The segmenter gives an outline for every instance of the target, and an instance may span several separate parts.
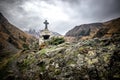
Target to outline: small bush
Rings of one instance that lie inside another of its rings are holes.
[[[30,49],[29,48],[28,44],[23,44],[23,48],[26,50]]]
[[[53,38],[52,37],[50,41],[47,42],[51,45],[58,45],[65,42],[64,38],[54,37]]]

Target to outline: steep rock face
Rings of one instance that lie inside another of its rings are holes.
[[[104,23],[103,23],[105,26],[99,30],[95,36],[93,37],[99,37],[97,38],[106,37],[110,37],[115,34],[120,34],[120,18],[116,18],[118,19],[111,20]]]
[[[18,49],[23,49],[23,48],[28,46],[29,44],[35,40],[35,38],[33,36],[29,35],[26,33],[22,31],[13,25],[9,23],[9,22],[0,12],[0,52],[3,53],[4,53],[4,51],[12,52],[13,53],[17,52]]]
[[[78,26],[75,27],[66,33],[66,36],[78,37],[83,36],[87,36],[91,34],[92,33],[93,34],[97,32],[95,31],[98,31],[102,26],[103,28],[103,24],[101,23],[93,23],[91,24],[85,24]]]

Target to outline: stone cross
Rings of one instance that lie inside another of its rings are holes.
[[[49,24],[46,19],[44,23],[45,25],[45,29],[48,29],[47,25]]]

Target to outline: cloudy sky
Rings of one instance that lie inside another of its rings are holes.
[[[43,21],[47,19],[50,24],[47,26],[49,26],[49,30],[57,32],[61,34],[65,34],[68,30],[72,29],[73,27],[77,25],[90,23],[97,22],[103,22],[112,19],[120,17],[120,0],[0,0],[0,12],[13,24],[19,28],[23,30],[35,29],[38,30],[44,29],[44,26]]]

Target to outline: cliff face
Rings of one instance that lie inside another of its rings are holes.
[[[26,47],[24,46],[28,47],[26,46],[31,45],[29,44],[35,40],[35,38],[30,35],[29,35],[26,33],[22,31],[13,25],[9,23],[9,22],[0,12],[0,50],[1,54],[7,51],[9,52],[16,53],[18,49],[22,49]]]

